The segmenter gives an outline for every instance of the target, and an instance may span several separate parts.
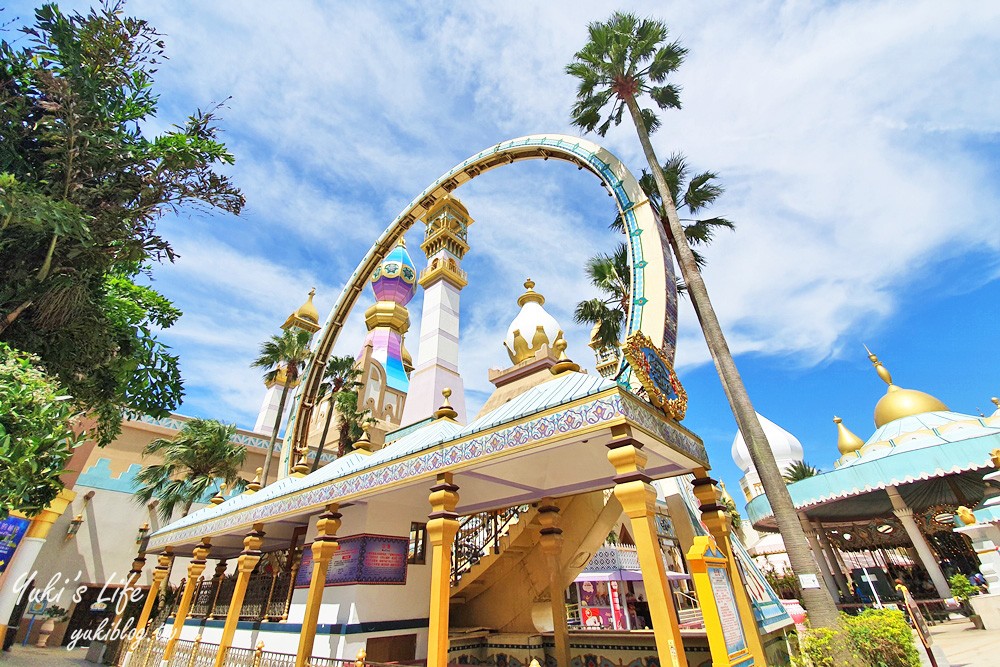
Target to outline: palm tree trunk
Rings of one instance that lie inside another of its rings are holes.
[[[269,443],[268,450],[265,459],[261,480],[262,487],[267,485],[268,475],[273,454],[280,427],[283,412],[286,401],[288,390],[288,383],[286,377],[286,383],[283,387],[271,437]]]
[[[331,393],[330,398],[330,406],[326,418],[320,441],[317,450],[314,461],[311,468],[311,472],[317,470],[320,462],[320,457],[323,452],[326,440],[331,424],[335,406],[334,398],[337,394]]]
[[[634,96],[625,100],[635,125],[646,158],[662,198],[668,225],[668,234],[690,297],[735,419],[745,441],[778,525],[793,571],[799,575],[808,574],[819,575],[819,570],[812,554],[788,491],[732,356],[692,252],[685,239],[683,228]],[[820,589],[802,589],[802,600],[814,627],[840,628],[838,611],[830,592]]]

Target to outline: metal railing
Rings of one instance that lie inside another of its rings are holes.
[[[254,573],[250,576],[239,619],[246,621],[282,620],[287,617],[287,611],[291,600],[293,572],[279,571],[274,573]],[[230,575],[211,581],[199,582],[193,596],[190,618],[223,618],[228,614],[236,584],[236,575]]]
[[[501,537],[507,533],[511,525],[517,522],[521,514],[525,513],[531,507],[527,505],[518,505],[503,510],[481,512],[463,517],[460,521],[459,529],[454,542],[451,585],[457,585],[463,574],[467,572],[491,551],[495,554],[499,554]]]

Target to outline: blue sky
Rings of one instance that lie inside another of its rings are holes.
[[[1000,160],[1000,6],[995,3],[658,2],[655,13],[691,51],[678,76],[685,109],[667,113],[653,141],[662,159],[675,149],[686,153],[695,168],[717,170],[728,189],[715,211],[737,221],[737,232],[722,234],[708,251],[706,280],[756,408],[802,440],[809,463],[828,468],[836,457],[834,413],[863,439],[873,431],[872,409],[884,390],[861,348],[865,342],[880,355],[900,385],[933,392],[954,410],[974,414],[1000,392],[1000,223]],[[230,171],[249,201],[241,219],[193,214],[163,220],[160,227],[181,255],[176,264],[157,268],[156,285],[186,313],[179,324],[162,335],[180,354],[188,394],[180,412],[252,425],[263,393],[259,372],[248,367],[257,349],[314,286],[323,316],[371,242],[407,202],[444,171],[476,152],[506,138],[542,132],[579,133],[568,123],[575,85],[562,68],[586,41],[585,25],[610,13],[604,2],[490,3],[135,2],[127,10],[150,20],[165,36],[169,58],[156,76],[162,109],[150,132],[228,98],[221,127],[238,164]],[[507,362],[500,343],[526,276],[532,277],[567,334],[570,355],[591,368],[586,331],[571,322],[573,304],[591,293],[582,274],[584,260],[618,241],[607,229],[614,207],[594,177],[565,164],[524,163],[485,174],[457,192],[477,221],[470,232],[469,285],[463,293],[462,370],[473,408],[487,396],[486,370]],[[704,438],[717,473],[734,492],[739,474],[728,453],[736,430],[689,306],[680,313],[679,374],[691,397],[687,426]],[[626,124],[599,141],[637,172],[645,165],[633,129]],[[371,298],[368,293],[335,352],[354,355],[365,332],[360,314]],[[4,17],[30,17],[32,4],[13,2]],[[649,5],[624,2],[617,7],[646,13]],[[411,304],[411,319],[418,320],[420,295]]]

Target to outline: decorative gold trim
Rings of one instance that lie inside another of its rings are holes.
[[[650,339],[640,331],[630,335],[623,346],[623,352],[632,370],[646,391],[650,403],[661,410],[674,421],[682,421],[686,413],[688,398],[666,354],[655,347]],[[673,394],[673,399],[667,391],[663,385],[663,378],[657,380],[652,376],[661,374],[661,369],[653,369],[649,357],[650,353],[654,354],[658,361],[666,370],[668,375],[669,389]]]

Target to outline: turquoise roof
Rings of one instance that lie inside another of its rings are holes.
[[[267,486],[256,493],[235,496],[218,506],[213,506],[191,513],[160,530],[174,529],[197,522],[214,513],[224,512],[229,513],[250,505],[257,505],[278,499],[294,489],[303,489],[316,486],[397,459],[506,423],[617,387],[615,383],[599,376],[573,372],[567,372],[532,388],[466,426],[447,419],[420,422],[420,428],[403,428],[404,434],[370,455],[353,452],[303,477],[286,477]]]
[[[472,422],[463,431],[463,435],[470,434],[489,429],[500,424],[511,421],[592,395],[617,386],[615,382],[606,379],[599,375],[592,375],[580,373],[565,373],[560,376],[531,388],[503,405],[493,410]]]
[[[935,479],[992,466],[990,451],[1000,447],[1000,431],[969,438],[969,431],[965,431],[966,437],[952,442],[943,439],[957,434],[957,427],[954,433],[947,431],[937,436],[941,441],[909,447],[888,448],[884,455],[869,459],[865,457],[851,464],[790,484],[788,488],[796,509],[804,509],[856,497],[891,486],[903,486],[925,480]],[[756,525],[772,517],[773,513],[766,496],[762,495],[753,499],[746,508],[752,524]],[[883,508],[870,497],[853,503],[851,513],[878,512]]]
[[[949,411],[937,411],[897,419],[877,429],[866,442],[859,457],[845,461],[841,467],[854,466],[860,463],[896,453],[902,449],[910,450],[984,436],[1000,434],[1000,425],[989,425],[984,419]]]

